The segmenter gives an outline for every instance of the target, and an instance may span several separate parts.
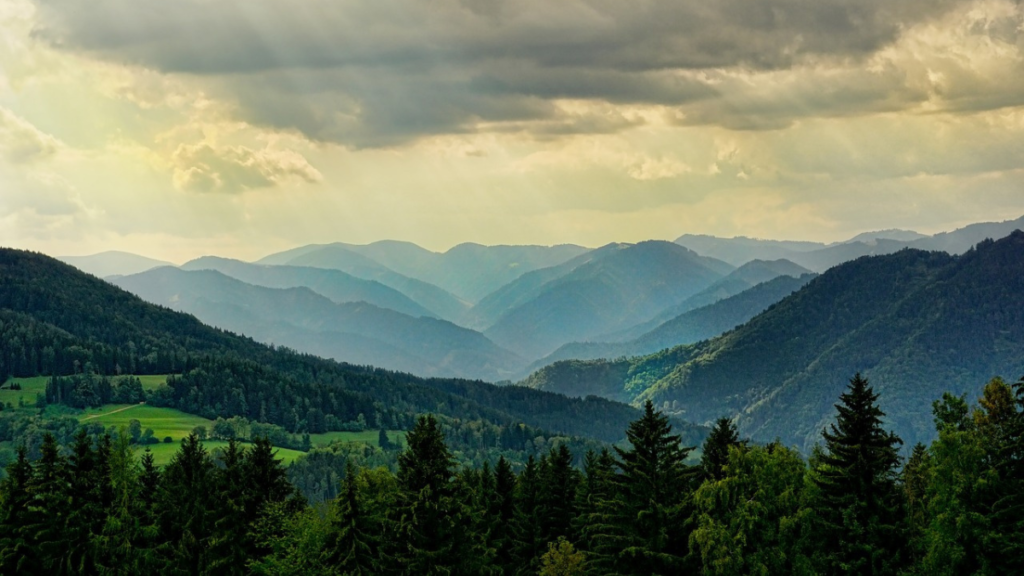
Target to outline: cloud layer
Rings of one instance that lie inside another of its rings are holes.
[[[870,62],[910,30],[931,26],[965,4],[956,0],[651,0],[636,3],[611,0],[436,0],[428,3],[405,0],[220,0],[139,1],[135,0],[38,0],[39,18],[34,35],[62,49],[81,51],[106,60],[167,72],[208,77],[211,92],[236,102],[241,119],[273,128],[297,130],[313,140],[374,147],[400,144],[429,135],[477,132],[483,129],[520,130],[538,136],[615,132],[635,124],[571,114],[561,106],[563,99],[667,107],[682,124],[712,124],[734,129],[777,129],[806,114],[844,115],[906,109],[934,97],[936,82],[915,78],[920,64]],[[971,22],[971,32],[1019,50],[1019,10],[995,22]],[[969,85],[953,73],[942,79],[948,85],[941,97],[955,102]],[[993,90],[987,107],[1018,99],[1013,89]]]

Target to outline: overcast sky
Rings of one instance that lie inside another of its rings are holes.
[[[599,244],[699,233],[832,241],[871,229],[906,228],[930,233],[980,221],[1024,216],[1024,3],[1008,0],[96,0],[1,0],[0,5],[0,244],[69,256],[118,249],[176,261],[211,253],[248,259],[304,243],[401,239],[439,250],[467,240],[488,244]]]

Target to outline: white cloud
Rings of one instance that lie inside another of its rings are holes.
[[[8,109],[0,107],[0,153],[9,161],[15,163],[26,163],[46,158],[55,154],[61,146],[59,141],[50,135],[43,132],[30,123],[16,115]]]
[[[179,189],[198,192],[213,192],[236,193],[248,190],[273,187],[294,180],[310,183],[321,182],[323,175],[301,155],[292,151],[269,149],[255,150],[242,146],[215,147],[206,143],[191,145],[180,145],[173,154],[172,161],[174,166],[173,181]]]

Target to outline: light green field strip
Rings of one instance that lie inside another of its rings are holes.
[[[4,388],[0,390],[0,402],[6,405],[8,403],[15,407],[19,407],[19,398],[25,404],[31,406],[35,406],[36,395],[39,393],[45,393],[46,384],[49,379],[50,378],[46,376],[22,378],[12,378],[3,383]],[[9,387],[12,383],[17,383],[21,385],[22,390],[10,390]]]
[[[34,406],[37,393],[45,393],[46,384],[50,377],[46,376],[25,378],[12,378],[3,383],[4,388],[0,390],[0,403],[9,404],[15,407],[19,407],[19,398],[27,406]],[[151,391],[166,383],[168,375],[143,375],[137,377],[145,390]],[[10,390],[9,385],[15,383],[21,384],[22,390]],[[115,382],[129,376],[114,376],[111,381]]]
[[[180,442],[162,443],[148,446],[154,457],[154,463],[160,467],[169,463],[180,447]],[[286,466],[305,454],[303,452],[284,448],[275,448],[276,457],[282,460]],[[212,452],[216,449],[221,448],[227,448],[228,442],[224,441],[204,441],[203,446],[208,452]],[[140,447],[136,454],[141,458],[146,447]],[[244,447],[248,449],[249,443],[240,443]]]

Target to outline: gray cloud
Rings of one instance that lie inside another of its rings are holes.
[[[469,132],[480,122],[540,122],[538,135],[612,130],[630,123],[598,122],[568,116],[550,102],[557,98],[678,106],[699,103],[686,122],[753,128],[775,127],[788,122],[777,114],[728,114],[730,103],[720,99],[722,88],[694,71],[722,69],[781,70],[809,63],[855,63],[894,41],[907,27],[943,14],[958,0],[653,0],[641,3],[616,0],[429,0],[323,0],[296,2],[277,0],[94,0],[40,0],[35,35],[57,47],[90,53],[103,59],[170,72],[208,76],[221,95],[238,102],[244,119],[273,127],[297,129],[311,138],[360,146],[388,146],[429,134]],[[835,102],[824,106],[843,106],[844,96],[832,91]],[[892,99],[885,93],[874,100],[884,103]]]

